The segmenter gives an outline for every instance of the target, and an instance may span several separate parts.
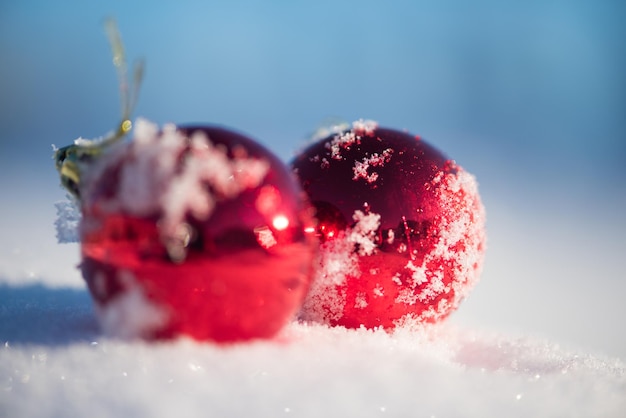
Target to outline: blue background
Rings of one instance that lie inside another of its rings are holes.
[[[80,135],[91,139],[116,127],[120,112],[117,80],[102,22],[107,15],[117,18],[129,60],[144,57],[148,66],[135,114],[160,123],[200,122],[222,124],[250,134],[287,161],[324,120],[370,118],[383,125],[418,133],[477,176],[488,213],[490,243],[484,279],[454,320],[492,328],[535,333],[588,346],[626,355],[626,333],[611,329],[610,321],[626,316],[620,293],[626,291],[623,259],[626,254],[626,75],[626,3],[619,1],[327,1],[302,2],[281,0],[213,2],[209,1],[27,1],[0,2],[0,226],[5,244],[20,237],[20,225],[46,220],[28,239],[53,233],[54,201],[63,198],[51,158],[51,144],[67,145]]]

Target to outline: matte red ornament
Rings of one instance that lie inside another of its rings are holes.
[[[356,328],[362,325],[368,328],[382,327],[389,329],[406,323],[423,324],[439,321],[454,311],[479,278],[485,249],[485,215],[474,177],[420,138],[404,132],[379,127],[372,121],[358,121],[349,129],[332,134],[308,147],[292,161],[292,166],[316,210],[318,222],[317,232],[321,241],[321,255],[319,268],[300,315],[305,320]]]
[[[114,144],[91,163],[81,179],[80,192],[82,215],[80,233],[83,275],[93,296],[101,323],[108,332],[116,335],[153,339],[170,338],[182,335],[200,340],[235,341],[272,337],[291,319],[300,307],[312,277],[312,263],[317,250],[316,238],[304,231],[312,225],[311,209],[304,201],[299,188],[288,168],[262,146],[244,136],[223,128],[202,126],[177,128],[169,125],[162,130],[141,119],[136,125],[133,141]]]

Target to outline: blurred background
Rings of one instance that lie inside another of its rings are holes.
[[[76,245],[57,245],[54,235],[55,202],[63,198],[51,157],[52,145],[65,146],[78,137],[94,138],[115,128],[120,116],[118,84],[102,22],[108,15],[117,18],[129,60],[141,57],[147,61],[146,75],[135,114],[159,123],[200,122],[225,125],[252,135],[287,162],[325,120],[370,118],[384,125],[419,134],[477,176],[488,215],[489,247],[482,281],[452,320],[461,326],[511,334],[539,336],[566,345],[626,358],[626,332],[620,322],[626,317],[626,209],[626,4],[622,1],[434,1],[330,1],[300,2],[281,0],[151,2],[134,0],[100,2],[24,0],[0,4],[0,285],[39,283],[52,287],[84,286],[74,265],[78,262]]]

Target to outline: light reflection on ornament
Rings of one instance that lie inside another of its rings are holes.
[[[273,226],[276,230],[281,231],[285,230],[289,225],[289,220],[286,216],[282,215],[278,215],[273,218],[272,223]]]

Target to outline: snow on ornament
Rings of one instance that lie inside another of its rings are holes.
[[[129,115],[134,103],[122,90],[125,107],[119,130],[103,140],[78,140],[72,145],[56,150],[55,157],[62,184],[76,197],[81,213],[79,235],[81,250],[81,270],[93,299],[102,327],[110,334],[130,338],[165,339],[183,335],[196,339],[226,342],[272,337],[295,316],[309,287],[317,244],[312,234],[306,232],[314,223],[311,210],[291,172],[278,158],[252,139],[228,129],[215,126],[158,126],[140,118],[136,123],[131,141],[121,139],[130,129]],[[116,65],[125,66],[121,43],[115,27],[108,24]],[[125,77],[125,70],[117,68],[121,76]],[[142,78],[136,75],[135,87]]]
[[[381,327],[389,329],[408,323],[425,324],[439,321],[454,311],[479,279],[485,248],[485,214],[474,177],[419,137],[395,130],[379,127],[376,122],[359,120],[347,129],[342,129],[314,143],[297,155],[292,163],[292,167],[315,208],[318,222],[317,233],[321,241],[319,267],[300,314],[301,319],[352,328],[363,326],[370,328]]]

